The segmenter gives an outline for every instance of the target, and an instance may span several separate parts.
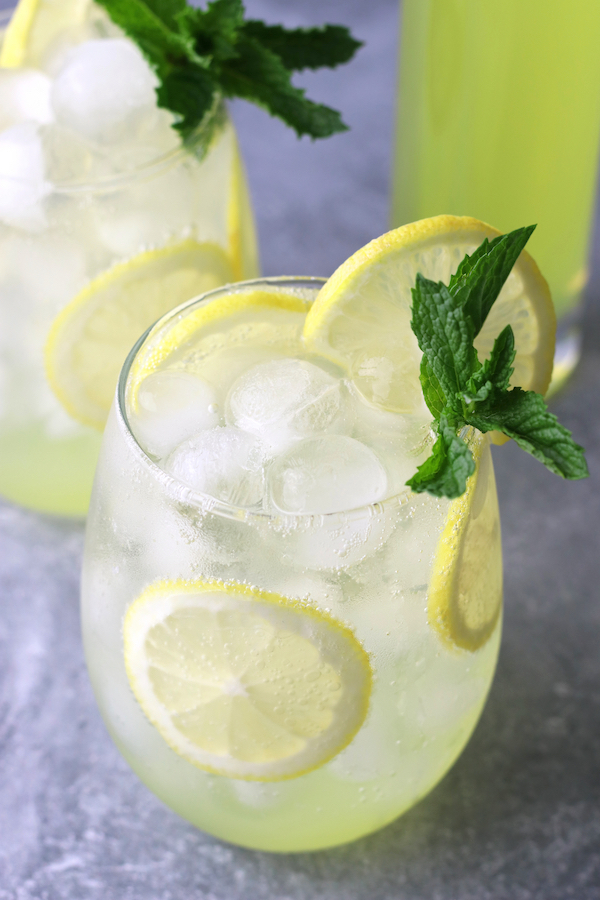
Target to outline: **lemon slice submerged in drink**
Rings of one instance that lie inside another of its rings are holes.
[[[309,348],[346,367],[358,389],[370,402],[395,412],[410,413],[423,411],[423,398],[419,375],[421,353],[410,325],[412,300],[411,291],[418,273],[432,280],[447,283],[466,254],[472,253],[485,238],[492,239],[501,233],[472,217],[438,216],[398,228],[367,244],[341,265],[324,286],[306,320],[304,337]],[[495,338],[508,323],[513,327],[517,352],[511,384],[544,393],[550,381],[554,350],[555,316],[549,289],[532,258],[523,250],[475,342],[481,359],[489,354]]]
[[[428,621],[448,647],[474,651],[483,646],[491,636],[499,619],[502,600],[502,559],[500,530],[494,474],[486,438],[481,437],[471,446],[477,465],[476,473],[467,481],[467,489],[463,495],[452,502],[434,560],[428,595]]]
[[[166,312],[194,296],[233,280],[234,274],[229,255],[217,245],[190,240],[146,252],[105,272],[84,288],[62,311],[54,322],[47,339],[45,350],[46,372],[52,389],[66,410],[76,419],[98,429],[103,428],[113,397],[120,370],[128,353],[136,341],[152,323]]]
[[[129,683],[144,712],[173,750],[200,768],[234,778],[269,781],[296,777],[322,765],[350,742],[362,724],[367,712],[372,680],[370,660],[350,629],[329,616],[301,603],[234,583],[165,581],[148,588],[130,607],[124,619],[124,654]]]

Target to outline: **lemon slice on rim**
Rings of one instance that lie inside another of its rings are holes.
[[[0,66],[4,67],[39,66],[45,51],[59,34],[66,29],[84,24],[93,7],[92,0],[19,0],[6,31],[0,54]],[[96,7],[94,14],[105,18],[106,14]]]
[[[477,466],[476,473],[468,479],[466,493],[452,502],[438,546],[432,570],[428,596],[428,621],[448,647],[474,651],[483,646],[493,633],[500,615],[502,600],[502,560],[500,527],[494,474],[486,436],[476,436],[470,443]]]
[[[120,370],[128,353],[136,341],[150,325],[168,311],[194,296],[232,280],[234,276],[229,256],[219,246],[190,240],[143,253],[106,271],[89,284],[61,311],[50,329],[45,348],[45,359],[47,376],[53,391],[67,411],[76,419],[90,426],[102,429],[112,401]]]
[[[193,344],[194,352],[200,358],[227,348],[240,347],[258,342],[282,350],[288,345],[294,347],[299,338],[308,303],[304,296],[280,289],[255,288],[251,284],[239,288],[232,284],[231,291],[206,300],[188,313],[155,325],[133,361],[127,383],[128,408],[136,412],[138,391],[144,379],[164,364],[171,364],[175,356],[184,357],[189,347]],[[185,367],[189,372],[194,370],[194,361],[187,359]]]
[[[310,349],[328,357],[349,371],[357,388],[370,401],[389,410],[406,413],[418,412],[424,408],[419,375],[421,352],[411,328],[411,291],[418,272],[430,279],[447,283],[465,255],[474,251],[485,238],[492,239],[501,233],[473,217],[439,216],[400,227],[367,244],[341,265],[323,287],[307,317],[303,338]],[[511,324],[515,333],[516,356],[511,384],[544,393],[551,378],[556,320],[548,286],[533,259],[523,250],[475,342],[481,360],[489,355],[495,339],[507,324]]]
[[[130,685],[145,714],[174,751],[201,769],[239,779],[270,781],[296,777],[323,765],[349,743],[363,723],[367,712],[372,678],[369,658],[351,631],[337,620],[300,602],[235,583],[178,581],[153,584],[129,607],[124,620],[124,657]]]

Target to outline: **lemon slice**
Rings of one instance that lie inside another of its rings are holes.
[[[236,280],[240,281],[246,279],[258,277],[258,253],[252,208],[245,172],[236,138],[234,144],[233,157],[227,218],[229,242]]]
[[[146,252],[105,272],[85,287],[61,312],[52,325],[45,347],[46,373],[52,389],[67,411],[80,422],[102,429],[112,401],[120,370],[127,355],[136,341],[152,323],[166,312],[198,294],[205,292],[233,279],[231,261],[222,249],[215,245],[188,241]]]
[[[428,602],[428,621],[448,647],[474,651],[483,646],[493,633],[500,615],[502,600],[502,561],[500,528],[495,481],[487,439],[479,435],[472,443],[471,448],[477,464],[476,474],[468,479],[466,493],[452,502],[433,565]]]
[[[305,297],[278,289],[254,288],[250,285],[239,289],[233,285],[231,292],[220,295],[198,306],[188,314],[156,324],[137,354],[131,367],[127,385],[127,399],[129,408],[136,412],[139,388],[145,377],[176,357],[186,357],[187,348],[193,344],[194,354],[201,360],[224,349],[259,343],[284,350],[286,346],[295,346],[301,334],[302,323],[309,305]],[[185,358],[185,367],[189,371],[194,371],[194,359]]]
[[[304,332],[305,343],[314,351],[326,356],[349,370],[357,388],[370,402],[396,412],[413,413],[424,409],[419,374],[421,353],[410,325],[412,293],[418,271],[431,280],[447,282],[465,255],[474,251],[484,239],[499,236],[497,230],[473,218],[449,216],[438,216],[398,228],[369,243],[342,264],[323,287],[307,317]],[[533,259],[524,250],[514,267],[475,342],[481,359],[489,355],[494,341],[505,325],[511,324],[515,333],[516,356],[511,384],[544,393],[550,381],[554,350],[555,314],[548,286]]]
[[[19,0],[6,31],[0,54],[0,67],[39,66],[45,51],[59,34],[67,29],[81,25],[87,20],[93,5],[91,0]],[[104,15],[98,8],[97,15]]]
[[[367,715],[372,676],[368,656],[348,628],[327,615],[299,602],[234,583],[177,581],[157,583],[146,590],[130,607],[124,619],[124,650],[126,670],[132,690],[147,717],[174,751],[203,770],[242,779],[272,781],[296,777],[320,766],[340,752],[353,738]]]

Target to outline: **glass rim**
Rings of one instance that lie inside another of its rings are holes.
[[[221,294],[256,287],[268,286],[298,288],[319,288],[326,282],[326,278],[305,276],[273,276],[258,278],[221,286],[199,295],[181,304],[158,319],[138,340],[129,353],[121,370],[115,396],[114,409],[122,427],[128,447],[148,473],[173,500],[196,508],[201,511],[240,521],[270,523],[282,528],[293,526],[315,524],[346,524],[350,521],[378,517],[390,509],[404,507],[412,499],[418,496],[408,487],[382,500],[341,511],[329,513],[299,513],[248,509],[216,498],[206,493],[194,490],[166,472],[149,456],[137,440],[127,414],[126,390],[130,369],[139,352],[153,332],[163,327],[170,319],[181,318],[184,313],[201,304],[209,303]]]
[[[132,183],[154,177],[165,169],[169,169],[182,159],[191,156],[199,157],[194,151],[205,146],[206,151],[210,144],[213,126],[218,125],[219,115],[227,116],[223,96],[217,92],[210,107],[190,137],[172,149],[126,171],[113,173],[87,180],[82,177],[56,182],[48,182],[50,189],[48,194],[62,195],[69,194],[94,194],[119,189]],[[13,4],[0,10],[0,30],[7,28],[17,4]],[[21,179],[10,179],[19,183],[26,183]]]

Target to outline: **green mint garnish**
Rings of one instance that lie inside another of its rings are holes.
[[[139,47],[161,82],[157,90],[158,105],[173,112],[178,119],[174,125],[184,139],[190,136],[210,109],[216,96],[237,97],[256,103],[294,128],[299,136],[306,134],[314,138],[322,138],[348,129],[337,111],[309,100],[302,90],[291,84],[291,73],[307,68],[334,67],[350,60],[362,43],[353,38],[346,27],[331,25],[307,29],[287,29],[281,26],[269,26],[258,20],[245,20],[242,0],[213,0],[203,9],[188,6],[186,0],[97,0],[113,20]]]
[[[414,491],[454,498],[465,492],[467,479],[475,470],[472,453],[459,435],[464,426],[472,426],[481,432],[496,431],[502,432],[560,476],[569,479],[581,479],[589,474],[583,450],[547,408],[543,397],[535,392],[509,386],[516,351],[513,330],[508,324],[496,339],[489,358],[481,364],[473,344],[518,257],[536,226],[530,226],[482,243],[471,256],[466,256],[447,285],[431,281],[418,274],[412,293],[413,300],[411,325],[423,353],[420,376],[425,400],[433,416],[437,438],[431,455],[407,483]]]

